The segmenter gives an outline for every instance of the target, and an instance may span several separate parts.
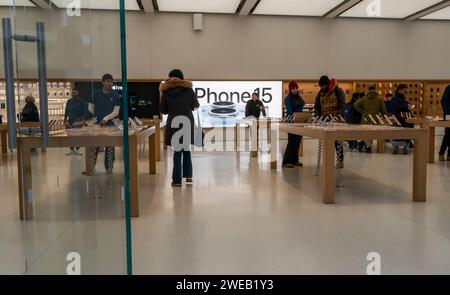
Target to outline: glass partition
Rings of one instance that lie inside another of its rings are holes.
[[[1,173],[2,191],[1,197],[8,206],[0,210],[1,262],[0,273],[47,274],[127,274],[127,255],[125,219],[125,173],[123,157],[124,133],[120,120],[124,113],[121,109],[122,92],[115,85],[121,84],[121,60],[119,0],[112,9],[93,12],[98,1],[39,1],[39,7],[30,1],[12,1],[11,6],[0,6],[0,16],[11,23],[13,60],[14,103],[16,110],[17,146],[2,157]],[[7,97],[5,88],[6,80],[0,86],[3,122],[7,121],[6,115]],[[48,146],[43,145],[45,134],[45,124],[49,130]],[[46,116],[45,103],[40,102],[44,99],[48,104],[48,123]]]

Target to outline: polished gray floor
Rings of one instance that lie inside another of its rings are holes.
[[[368,263],[365,256],[372,251],[381,254],[381,270],[383,274],[450,274],[450,163],[438,163],[428,166],[428,203],[412,203],[411,198],[412,156],[347,153],[341,188],[337,188],[336,205],[323,205],[320,200],[319,177],[315,176],[317,141],[307,140],[305,146],[304,168],[270,171],[267,156],[263,156],[257,161],[244,152],[238,157],[233,153],[196,153],[193,158],[195,169],[194,185],[176,189],[170,188],[171,162],[165,158],[158,166],[158,176],[141,175],[141,217],[132,220],[133,266],[135,274],[365,274]],[[80,252],[82,274],[125,274],[125,236],[124,205],[122,198],[121,150],[117,150],[116,174],[112,177],[105,176],[100,155],[96,178],[88,178],[81,175],[84,163],[83,157],[65,156],[66,149],[51,149],[45,154],[37,153],[33,155],[33,194],[36,218],[32,221],[20,222],[18,218],[17,175],[15,154],[1,160],[0,173],[0,274],[64,274],[69,263],[65,258],[69,252]],[[142,171],[147,172],[147,166],[142,159]]]

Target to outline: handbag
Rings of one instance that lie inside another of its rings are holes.
[[[194,130],[194,145],[197,147],[204,147],[204,141],[205,135],[202,127],[199,112],[197,108],[196,111],[195,109],[197,119],[195,123]]]

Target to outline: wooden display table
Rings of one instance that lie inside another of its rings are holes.
[[[327,126],[324,126],[301,124],[281,124],[272,126],[272,137],[277,136],[277,132],[282,131],[294,134],[306,136],[317,139],[322,140],[324,145],[321,173],[322,202],[326,204],[333,204],[336,186],[335,149],[335,141],[360,140],[370,141],[374,140],[397,139],[410,139],[415,141],[413,172],[413,200],[417,202],[422,202],[426,201],[427,181],[427,163],[428,133],[428,129],[421,129],[403,128],[382,126],[360,125],[335,124]],[[271,147],[271,169],[277,169],[277,142],[273,139]]]
[[[144,125],[151,127],[155,127],[155,143],[156,157],[156,161],[161,161],[161,129],[165,128],[166,124],[166,123],[159,119],[140,118]]]
[[[86,174],[91,176],[92,150],[95,147],[118,147],[123,146],[123,132],[118,130],[114,127],[97,127],[88,127],[81,129],[69,129],[49,136],[49,148],[58,148],[78,146],[86,148]],[[32,171],[30,153],[30,149],[41,146],[41,136],[18,135],[17,139],[18,169],[20,216],[21,220],[29,220],[33,218],[32,177]],[[138,144],[142,143],[149,139],[150,144],[149,153],[149,174],[156,174],[155,143],[155,127],[141,127],[140,129],[134,130],[130,130],[129,141],[130,165],[130,181],[131,213],[132,217],[139,217],[139,183]]]
[[[428,162],[431,163],[435,163],[435,146],[436,128],[450,128],[450,121],[448,120],[435,120],[431,121],[427,120],[424,118],[415,118],[411,119],[407,119],[406,122],[412,124],[416,125],[420,125],[420,128],[427,128],[429,131],[429,145]]]
[[[245,119],[236,119],[235,135],[236,145],[236,152],[240,152],[239,145],[241,140],[240,131],[241,125],[245,125],[249,127],[250,133],[250,149],[251,157],[256,158],[258,157],[258,151],[260,136],[259,131],[260,127],[266,128],[268,133],[267,138],[268,142],[270,142],[270,133],[271,127],[273,123],[279,123],[281,120],[267,119],[243,118]]]
[[[7,123],[1,123],[0,126],[0,131],[1,149],[1,153],[6,156],[8,150],[7,145],[7,139],[8,127]],[[25,122],[23,123],[16,123],[16,128],[39,128],[41,123],[37,122]],[[45,152],[45,149],[41,150]]]

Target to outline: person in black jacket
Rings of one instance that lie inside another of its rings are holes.
[[[265,108],[263,103],[259,98],[258,94],[257,93],[253,93],[252,95],[252,99],[247,102],[245,110],[245,117],[248,117],[252,116],[259,120],[261,113],[262,111],[263,116],[266,117],[266,113]]]
[[[37,108],[35,104],[35,100],[33,96],[29,95],[25,99],[26,104],[22,110],[21,115],[21,122],[38,122],[40,121],[39,117],[39,113]]]
[[[346,105],[344,113],[344,117],[347,123],[352,124],[361,124],[362,116],[359,112],[354,109],[354,104],[359,100],[365,96],[365,92],[355,91],[352,96],[352,98],[350,102]],[[352,141],[348,141],[350,151],[357,151],[358,149],[358,141],[354,140],[350,140]]]
[[[172,186],[179,187],[182,185],[182,179],[185,178],[187,183],[192,183],[193,169],[190,149],[190,145],[194,143],[194,129],[195,123],[193,111],[199,107],[199,102],[193,88],[192,82],[184,80],[184,76],[181,70],[176,69],[169,73],[169,78],[160,86],[161,96],[160,112],[164,114],[168,114],[165,136],[165,144],[174,148],[173,165]],[[190,136],[183,134],[178,138],[178,134],[183,132],[187,127],[190,132]],[[190,126],[183,126],[183,123],[177,125],[177,122],[186,122],[187,119]],[[190,141],[186,141],[190,138]]]
[[[405,84],[400,84],[397,88],[396,92],[392,98],[392,106],[394,114],[404,128],[413,128],[414,125],[406,122],[405,115],[409,113],[411,107],[406,97],[406,92],[409,87]],[[409,148],[412,144],[410,140],[393,140],[392,143],[394,147],[393,154],[398,154],[400,146],[403,146],[403,154],[409,154]]]
[[[440,161],[446,161],[444,160],[450,161],[450,128],[445,128],[445,133],[439,153],[439,157]],[[448,85],[445,90],[441,101],[443,112],[444,118],[445,120],[445,116],[450,116],[450,85]],[[445,154],[447,150],[447,159],[445,159]]]

